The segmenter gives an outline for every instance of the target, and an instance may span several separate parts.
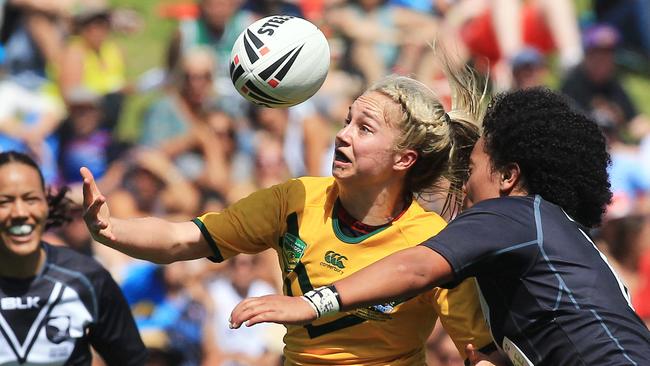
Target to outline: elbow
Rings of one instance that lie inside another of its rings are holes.
[[[423,266],[415,266],[411,264],[399,264],[396,268],[398,278],[402,278],[408,286],[409,292],[418,293],[431,287],[433,281],[430,269]]]

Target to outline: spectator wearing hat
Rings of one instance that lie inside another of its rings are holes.
[[[593,9],[595,17],[598,22],[606,23],[615,27],[621,34],[621,47],[627,51],[634,51],[626,54],[626,65],[635,68],[647,71],[647,61],[650,56],[650,2],[646,0],[628,0],[624,1],[616,0],[593,0]],[[639,65],[644,62],[646,65]]]
[[[545,57],[537,49],[530,47],[526,47],[517,53],[510,61],[513,78],[513,89],[524,89],[543,85],[548,70],[547,70]]]
[[[617,66],[615,62],[615,52],[619,42],[620,36],[616,29],[607,25],[597,25],[585,30],[583,37],[583,43],[585,54],[583,62],[570,72],[562,83],[561,91],[571,98],[577,107],[589,115],[600,124],[612,124],[635,139],[640,139],[650,131],[650,123],[646,117],[642,116],[634,105],[629,95],[625,90],[617,74]]]
[[[126,86],[125,66],[124,58],[116,43],[109,39],[111,28],[110,18],[111,14],[109,8],[101,4],[81,6],[74,9],[72,20],[74,35],[68,40],[63,53],[63,61],[60,67],[59,83],[64,99],[74,88],[82,86],[102,96],[102,110],[107,126],[111,130],[116,124],[121,108],[123,96]]]
[[[61,180],[67,184],[81,182],[78,171],[81,166],[87,166],[96,174],[101,177],[105,174],[111,162],[117,158],[118,149],[110,131],[104,126],[104,115],[101,108],[102,96],[96,92],[84,86],[75,86],[65,96],[68,106],[69,115],[57,132],[59,140],[59,147],[58,162]]]

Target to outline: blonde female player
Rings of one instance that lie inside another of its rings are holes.
[[[467,173],[468,157],[479,133],[481,94],[476,92],[474,79],[469,75],[451,78],[455,98],[452,111],[447,114],[434,94],[422,83],[406,77],[389,77],[372,86],[351,105],[345,125],[336,135],[336,148],[331,177],[294,179],[268,189],[259,191],[218,213],[208,213],[189,222],[171,223],[154,217],[124,220],[110,217],[108,208],[89,171],[83,167],[85,218],[88,228],[97,241],[135,257],[162,263],[206,257],[218,262],[240,253],[257,253],[269,248],[276,249],[283,276],[285,294],[296,296],[343,278],[394,252],[416,245],[442,229],[446,222],[438,215],[424,210],[413,197],[418,193],[431,188],[445,178],[450,184],[450,201],[458,202],[458,189]],[[452,290],[435,288],[420,296],[348,312],[303,326],[287,326],[284,353],[288,365],[425,365],[424,344],[438,316],[463,356],[468,343],[488,352],[492,344],[478,302],[474,281],[464,283]]]

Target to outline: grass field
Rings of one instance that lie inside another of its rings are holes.
[[[130,80],[134,80],[142,73],[151,68],[163,65],[166,51],[167,42],[176,26],[176,21],[161,18],[158,14],[158,9],[166,4],[188,3],[192,0],[111,0],[111,4],[116,7],[125,7],[137,11],[144,21],[144,26],[142,30],[134,34],[126,35],[116,35],[116,39],[126,56],[127,64],[127,76]],[[129,140],[137,136],[139,119],[144,108],[156,95],[147,94],[135,96],[129,99],[124,111],[118,132],[121,138]],[[623,78],[625,85],[635,101],[638,108],[643,112],[650,115],[650,78],[641,76],[637,74],[625,74]],[[576,0],[578,10],[587,9],[591,0]],[[589,16],[583,10],[584,16]]]
[[[158,9],[165,4],[177,3],[180,1],[168,0],[110,0],[111,5],[115,7],[122,7],[135,10],[142,18],[144,26],[140,31],[134,34],[123,35],[117,34],[115,38],[125,55],[126,59],[128,80],[133,81],[141,74],[149,69],[163,65],[168,40],[176,26],[176,21],[162,18],[158,15]],[[131,140],[137,137],[139,121],[143,110],[156,95],[144,94],[128,98],[120,123],[118,133],[122,139]]]

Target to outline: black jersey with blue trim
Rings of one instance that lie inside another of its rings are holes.
[[[42,243],[46,253],[46,263],[36,277],[23,279],[0,277],[0,365],[91,365],[90,344],[101,355],[108,365],[143,365],[146,360],[146,350],[143,344],[128,306],[118,286],[107,271],[92,259],[65,248]]]
[[[521,197],[505,197],[483,201],[460,215],[436,236],[422,243],[447,259],[454,272],[454,280],[445,286],[451,286],[468,277],[476,277],[479,286],[482,306],[495,341],[509,356],[515,365],[650,365],[650,333],[631,307],[627,290],[604,256],[596,247],[584,228],[568,216],[560,207],[537,196]]]

